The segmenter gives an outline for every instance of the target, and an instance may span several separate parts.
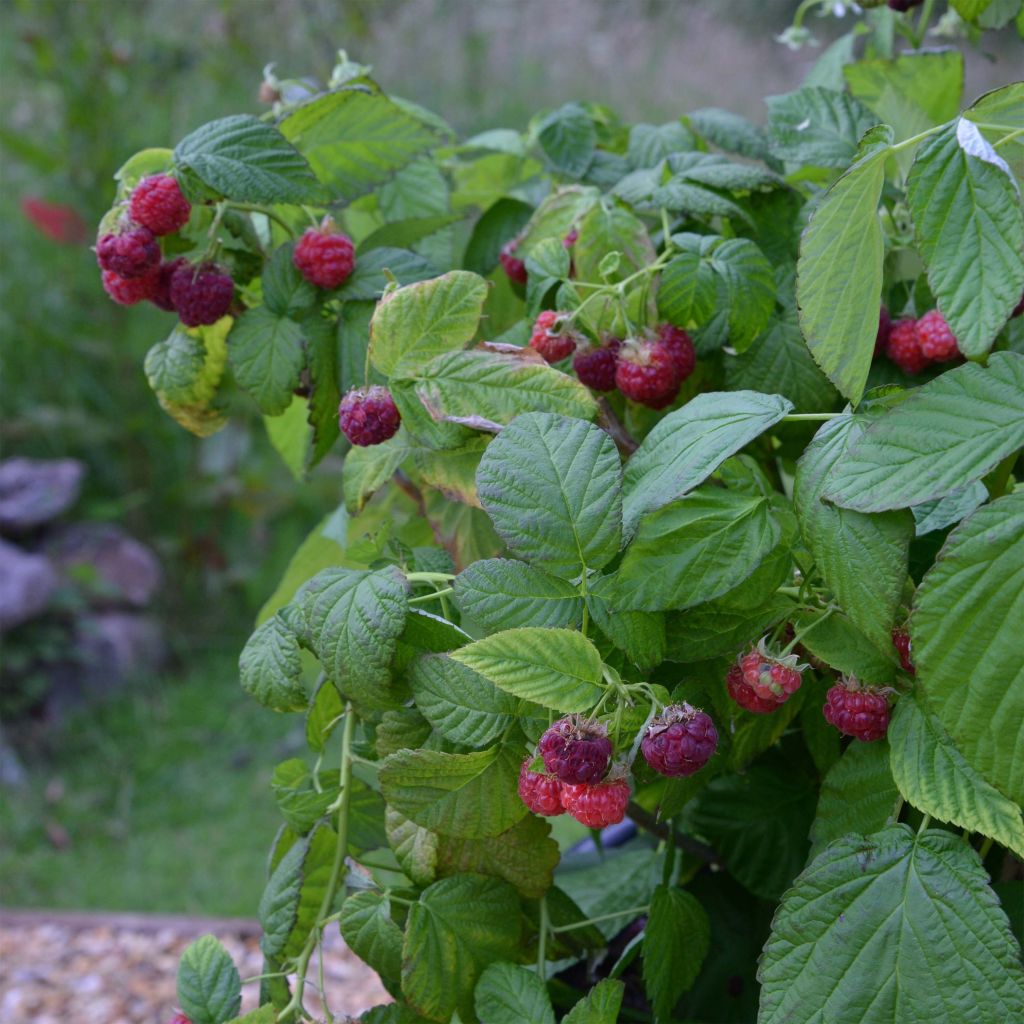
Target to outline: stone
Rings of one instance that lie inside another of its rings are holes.
[[[22,533],[54,520],[74,504],[79,495],[85,470],[84,463],[75,459],[40,460],[20,457],[0,461],[0,531],[8,533]]]
[[[58,576],[50,562],[43,556],[24,551],[0,539],[0,631],[10,629],[39,615],[46,609],[59,581]]]

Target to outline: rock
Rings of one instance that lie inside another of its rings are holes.
[[[19,457],[0,461],[0,530],[9,533],[22,533],[57,518],[77,500],[85,470],[84,463],[74,459],[40,460]]]
[[[76,582],[84,586],[93,603],[102,606],[126,605],[141,609],[150,603],[162,581],[161,566],[152,551],[117,526],[97,523],[76,523],[60,529],[46,545],[46,552],[55,566],[69,582]]]
[[[166,656],[166,649],[162,630],[156,618],[131,612],[107,611],[82,616],[76,623],[75,652],[83,666],[83,673],[93,684],[90,689],[109,688],[109,684],[139,674],[150,675],[160,669]]]
[[[40,555],[25,552],[0,539],[0,630],[7,630],[40,614],[47,606],[52,595],[58,584],[58,576],[47,559]]]

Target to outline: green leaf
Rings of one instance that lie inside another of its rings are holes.
[[[610,276],[610,281],[620,281],[655,260],[655,252],[644,223],[630,211],[609,200],[593,205],[579,223],[577,239],[573,247],[572,260],[577,280],[599,283],[603,281],[600,264],[611,251],[620,253],[617,269]]]
[[[403,946],[402,989],[409,1003],[430,1020],[447,1023],[456,1010],[465,1021],[474,1019],[473,992],[484,969],[492,962],[517,959],[521,928],[518,896],[512,887],[496,879],[466,874],[441,880],[428,887],[410,909]]]
[[[346,899],[340,911],[339,928],[346,945],[362,960],[388,982],[397,983],[401,976],[403,933],[391,918],[390,901],[385,894],[369,890],[356,891]]]
[[[503,197],[494,202],[478,219],[467,244],[463,259],[464,269],[486,276],[498,265],[500,251],[504,245],[514,238],[530,218],[533,208],[522,200],[510,197]]]
[[[308,832],[336,798],[340,790],[340,775],[338,771],[318,773],[315,786],[313,777],[303,760],[296,758],[282,762],[276,767],[271,780],[271,788],[282,815],[291,829],[300,835]]]
[[[624,984],[620,981],[608,978],[599,982],[563,1017],[563,1024],[617,1024],[625,989]]]
[[[456,837],[476,838],[499,835],[518,821],[528,812],[517,794],[517,782],[521,755],[507,746],[496,746],[485,750],[462,754],[452,754],[422,749],[403,749],[391,754],[382,762],[379,773],[382,792],[388,804],[405,817],[426,828]]]
[[[670,613],[666,618],[667,647],[665,656],[667,660],[685,663],[734,654],[742,647],[764,635],[790,612],[792,604],[784,599],[773,600],[753,608],[736,608],[727,604],[730,594],[722,598],[680,613]]]
[[[194,1024],[223,1024],[239,1013],[241,1002],[241,985],[239,973],[227,951],[213,935],[204,935],[190,944],[182,953],[177,976],[177,993],[180,1006]]]
[[[497,633],[452,652],[451,658],[469,667],[506,692],[557,711],[568,713],[588,711],[599,701],[605,689],[602,679],[602,663],[598,651],[588,639],[575,630],[522,627]]]
[[[515,560],[498,558],[477,561],[457,576],[453,584],[455,589],[454,600],[461,613],[489,631],[528,625],[547,627],[572,627],[581,620],[583,602],[573,584]]]
[[[487,283],[477,275],[464,271],[452,271],[440,277],[409,285],[393,293],[378,306],[371,323],[370,356],[375,367],[388,376],[408,376],[425,367],[435,356],[463,348],[476,332],[487,294]]]
[[[898,700],[887,735],[891,745],[890,762],[893,776],[901,794],[910,804],[937,820],[992,837],[1019,857],[1024,856],[1024,825],[1021,808],[989,784],[971,765],[956,747],[936,716],[920,705],[913,694]]]
[[[909,622],[920,691],[970,765],[1013,802],[1024,805],[1024,697],[1024,659],[1020,655],[1024,624],[1024,491],[1017,491],[980,508],[951,532],[941,553],[919,586]]]
[[[859,159],[829,190],[814,211],[801,240],[796,291],[800,325],[813,357],[842,395],[857,403],[863,394],[874,351],[882,283],[883,235],[877,211],[885,176],[885,157],[893,134],[882,125],[866,139]]]
[[[929,286],[944,317],[955,335],[961,352],[970,357],[989,352],[995,337],[1024,291],[1024,219],[1019,188],[1007,165],[972,122],[962,117],[922,144],[907,182],[907,200],[914,222],[917,245],[927,268]]]
[[[663,858],[651,849],[633,848],[605,849],[603,858],[567,861],[560,866],[558,886],[549,893],[549,908],[553,924],[557,927],[552,897],[561,891],[572,899],[586,918],[594,918],[618,915],[589,926],[598,930],[607,941],[622,931],[629,919],[622,912],[648,904],[661,878]]]
[[[380,247],[360,256],[352,274],[334,294],[339,298],[349,301],[366,301],[379,299],[390,282],[384,271],[391,275],[404,287],[436,277],[437,270],[430,261],[420,255],[401,248]],[[363,366],[360,362],[359,373],[361,383]]]
[[[1011,167],[1018,180],[1024,180],[1024,140],[1020,137],[1003,141],[1006,137],[1005,129],[992,126],[1011,125],[1016,129],[1024,125],[1024,82],[1019,81],[991,91],[983,95],[962,116],[975,122],[984,136],[992,143],[1000,142],[999,154]],[[1024,15],[1018,15],[1018,35],[1024,28]]]
[[[597,133],[593,122],[585,110],[578,103],[568,103],[549,114],[538,125],[536,131],[537,141],[548,160],[556,170],[570,177],[580,178],[592,161],[597,140]]]
[[[741,116],[729,111],[718,108],[702,108],[687,115],[685,119],[705,140],[726,151],[739,154],[757,160],[765,159],[768,155],[768,141],[764,129]]]
[[[344,708],[336,686],[331,680],[324,678],[316,688],[309,705],[306,720],[306,743],[316,753],[322,752],[326,742],[341,718]]]
[[[277,248],[273,253],[262,274],[263,305],[276,316],[286,317],[307,310],[315,304],[317,297],[317,288],[304,278],[293,262],[294,246],[291,242]]]
[[[351,514],[356,514],[362,510],[370,498],[392,478],[402,463],[411,456],[414,450],[401,428],[399,433],[383,443],[361,447],[354,447],[346,454],[343,471],[342,486],[346,507]]]
[[[654,167],[670,154],[694,149],[696,141],[693,133],[677,120],[660,125],[640,123],[632,125],[630,129],[627,155],[633,168]]]
[[[941,1020],[1008,1021],[1024,1015],[1024,983],[1019,950],[975,852],[959,836],[934,830],[915,836],[906,826],[896,824],[869,837],[847,836],[828,847],[809,865],[782,901],[764,950],[758,976],[762,986],[758,1024],[798,1024],[830,1020],[856,1020],[862,1024],[929,1024]]]
[[[313,438],[307,417],[308,407],[306,400],[298,396],[292,396],[283,414],[263,417],[263,422],[269,440],[296,481],[304,480],[307,467],[311,459]]]
[[[277,1008],[271,1003],[267,1003],[259,1008],[232,1019],[228,1024],[277,1024]]]
[[[1024,444],[1024,356],[1004,351],[991,356],[987,367],[969,363],[948,371],[922,387],[870,425],[831,472],[823,491],[823,498],[862,512],[877,512],[910,506],[944,496],[984,476]]]
[[[362,254],[383,247],[392,247],[403,248],[432,237],[445,228],[461,219],[460,215],[448,213],[436,213],[431,215],[407,217],[384,224],[361,241],[357,247],[357,253]]]
[[[256,203],[293,203],[315,202],[323,198],[323,189],[306,160],[275,127],[252,115],[240,114],[213,121],[192,132],[180,141],[174,151],[174,161],[177,167],[190,171],[213,190],[228,199]]]
[[[416,885],[427,886],[436,879],[436,863],[439,838],[435,833],[423,828],[400,814],[391,807],[387,807],[385,813],[385,824],[388,842],[404,872]]]
[[[914,529],[912,515],[902,510],[871,515],[824,503],[821,496],[833,473],[843,468],[850,448],[861,438],[867,425],[862,418],[846,415],[823,424],[799,460],[794,485],[794,503],[802,535],[822,577],[835,596],[839,605],[880,650],[890,648],[890,635],[907,574],[908,552]]]
[[[976,481],[963,488],[958,489],[941,498],[915,505],[911,510],[915,521],[915,533],[918,537],[955,525],[986,501],[989,496],[988,490],[981,481]]]
[[[840,672],[855,676],[865,683],[892,684],[897,672],[896,652],[891,641],[891,626],[884,631],[884,645],[873,642],[844,615],[835,613],[824,619],[814,613],[798,613],[794,618],[794,625],[801,633],[801,644],[814,656]],[[801,631],[816,622],[805,634]]]
[[[828,771],[822,784],[815,817],[810,829],[813,857],[833,841],[851,833],[868,835],[882,828],[895,811],[899,793],[889,765],[890,745],[887,738],[868,743],[851,742],[839,759]]]
[[[317,311],[303,317],[301,324],[305,344],[307,365],[310,379],[310,394],[308,399],[307,422],[312,431],[311,449],[304,470],[312,468],[328,453],[339,436],[338,409],[340,398],[338,365],[337,326],[334,321],[322,318]]]
[[[257,628],[244,647],[239,660],[240,681],[242,688],[264,706],[272,710],[284,712],[305,710],[308,700],[302,681],[302,669],[297,638],[280,615],[275,615]]]
[[[658,1018],[670,1019],[675,1002],[694,984],[710,945],[710,923],[703,907],[693,895],[678,888],[660,885],[653,894],[643,941],[643,973],[644,987]]]
[[[263,413],[272,416],[283,413],[292,402],[294,389],[299,385],[301,372],[305,361],[302,343],[303,331],[295,321],[272,313],[267,307],[259,306],[247,311],[235,322],[228,339],[228,352],[232,370],[239,386],[250,393]]]
[[[680,409],[668,414],[653,428],[625,466],[623,513],[625,534],[631,536],[643,515],[679,498],[705,480],[724,461],[785,416],[793,408],[789,400],[776,396],[741,391],[699,395]]]
[[[662,613],[627,610],[619,607],[617,579],[613,577],[605,577],[591,582],[589,591],[586,597],[586,605],[594,623],[616,647],[623,651],[631,661],[643,670],[652,670],[664,659],[666,650],[666,632],[665,617]]]
[[[956,12],[966,21],[972,22],[977,20],[980,15],[991,5],[992,0],[951,0],[951,5]]]
[[[645,517],[621,564],[616,583],[617,598],[622,607],[648,611],[689,608],[725,594],[753,572],[781,541],[781,530],[767,499],[707,487]]]
[[[533,413],[517,417],[486,449],[476,475],[480,502],[512,552],[549,572],[572,579],[589,569],[600,569],[617,555],[621,536],[621,463],[612,437],[592,424],[549,414]]]
[[[848,167],[856,155],[858,142],[865,132],[878,122],[876,116],[856,99],[845,93],[813,85],[790,93],[766,98],[771,152],[777,158],[794,164],[841,169]]]
[[[475,994],[475,1006],[478,1017],[489,1024],[555,1024],[555,1017],[545,983],[534,971],[518,965],[500,962],[489,965],[483,972],[477,984]]]

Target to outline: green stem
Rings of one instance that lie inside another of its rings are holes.
[[[1006,143],[1012,141],[1021,136],[1024,135],[1024,128],[1020,128],[1011,132],[993,144],[993,148],[997,148]]]
[[[408,604],[416,604],[428,602],[439,598],[443,599],[447,595],[454,593],[454,588],[448,587],[429,594],[409,599]]]
[[[888,819],[888,823],[893,824],[897,823],[898,821],[904,805],[904,800],[902,797],[898,797],[894,806],[893,810]]]
[[[789,414],[783,417],[782,422],[815,421],[826,421],[841,417],[848,414],[838,412],[833,413],[817,413]]]
[[[920,142],[944,129],[948,125],[942,124],[931,128],[924,131],[890,147],[889,153],[892,154],[916,145]]]
[[[830,605],[824,612],[796,634],[791,641],[783,651],[782,654],[784,656],[790,653],[800,641],[804,637],[837,610],[836,605]]]
[[[649,904],[612,913],[603,915],[566,925],[549,928],[550,933],[555,934],[575,930],[621,917],[630,915],[637,916],[649,913]]]
[[[540,898],[539,906],[540,911],[537,965],[537,972],[542,981],[546,981],[546,953],[547,937],[549,926],[548,910],[546,900],[546,894]]]
[[[455,579],[455,575],[451,574],[434,572],[414,572],[406,574],[406,579],[411,583],[423,582],[426,583],[432,583],[436,582],[447,583]]]
[[[934,5],[934,0],[926,0],[921,11],[914,34],[913,44],[915,49],[919,49],[924,39],[926,31],[931,19]]]
[[[291,239],[295,237],[295,230],[282,217],[269,208],[256,204],[245,203],[234,201],[229,201],[225,204],[230,208],[244,212],[258,213],[263,215],[277,223],[288,235]]]
[[[992,847],[994,842],[993,837],[986,837],[978,851],[981,860],[984,861]]]
[[[918,828],[918,834],[923,833],[928,827],[931,821],[931,815],[925,813]]]

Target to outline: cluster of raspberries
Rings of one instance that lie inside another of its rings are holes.
[[[602,723],[578,717],[567,717],[556,722],[540,737],[537,756],[525,758],[520,771],[518,790],[523,803],[534,813],[546,816],[556,816],[566,812],[589,828],[602,828],[621,822],[625,815],[630,793],[627,768],[621,764],[612,765],[613,745]],[[669,777],[690,776],[705,765],[717,748],[718,736],[711,718],[704,712],[684,703],[668,707],[648,725],[642,737],[640,747],[646,761],[656,772]],[[543,762],[543,771],[536,765],[538,758]]]
[[[933,363],[951,362],[960,356],[958,342],[939,310],[931,310],[918,319],[902,318],[893,323],[886,308],[881,306],[875,346],[875,356],[885,355],[896,365],[908,374],[917,374]]]

